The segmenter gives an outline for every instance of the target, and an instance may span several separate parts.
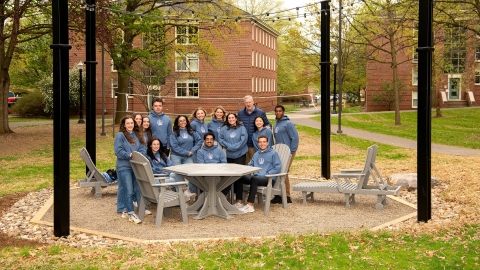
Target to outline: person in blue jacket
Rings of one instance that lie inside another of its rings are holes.
[[[200,163],[206,164],[207,163],[227,163],[226,155],[222,149],[215,145],[214,146],[215,137],[213,133],[211,132],[207,132],[204,136],[204,146],[200,149],[198,150],[197,155],[197,162]]]
[[[176,117],[174,122],[173,131],[170,136],[169,142],[171,147],[171,151],[170,156],[172,161],[174,165],[187,164],[194,163],[192,157],[195,152],[200,148],[202,144],[202,140],[198,133],[193,130],[190,125],[188,119],[185,115],[180,115]],[[195,192],[196,188],[193,184],[189,183],[189,190],[191,198],[196,196]]]
[[[163,113],[163,100],[159,97],[154,97],[152,101],[152,110],[148,117],[150,120],[150,126],[152,134],[152,137],[156,137],[160,139],[162,143],[163,147],[162,151],[168,156],[170,152],[170,144],[169,139],[172,132],[172,128],[171,121],[169,117]]]
[[[247,146],[248,144],[248,150],[246,158],[246,165],[250,161],[252,157],[256,152],[252,140],[253,134],[256,130],[256,127],[254,123],[256,116],[260,116],[263,118],[267,128],[271,128],[271,125],[266,116],[266,113],[262,110],[255,106],[252,96],[248,95],[243,98],[245,106],[245,108],[238,111],[238,118],[240,122],[242,122],[247,131],[248,137]]]
[[[114,152],[117,157],[116,162],[116,168],[119,184],[119,189],[120,190],[118,197],[123,205],[127,209],[122,214],[122,218],[128,218],[130,222],[137,224],[142,222],[134,212],[134,208],[133,201],[136,200],[135,195],[136,191],[140,192],[133,170],[130,163],[132,152],[137,151],[145,155],[146,149],[142,135],[132,116],[128,115],[121,119],[120,130],[117,134],[114,141]]]
[[[290,162],[288,166],[288,171],[290,167],[294,158],[299,145],[299,136],[294,124],[293,124],[285,114],[285,108],[281,105],[277,105],[275,108],[276,122],[274,126],[273,131],[275,139],[275,144],[283,143],[287,145],[290,149],[291,154],[292,154]],[[286,188],[287,202],[292,203],[290,196],[290,186],[288,174],[287,175],[285,181]],[[276,203],[280,204],[282,201],[281,196],[276,195],[272,200],[271,203]]]
[[[267,186],[269,178],[264,175],[276,174],[281,172],[281,161],[277,152],[272,149],[269,145],[268,137],[264,135],[260,135],[257,142],[259,146],[259,151],[256,152],[247,166],[260,167],[262,170],[251,175],[245,175],[237,181],[235,183],[234,189],[236,193],[236,198],[242,198],[243,184],[249,184],[250,186],[249,194],[246,205],[238,208],[245,213],[250,213],[255,211],[253,204],[258,186]],[[237,200],[236,206],[240,206],[243,205],[242,200]]]
[[[256,116],[255,121],[256,131],[253,133],[252,140],[255,149],[258,153],[259,149],[258,142],[258,136],[263,135],[267,136],[269,144],[268,145],[270,148],[273,144],[273,137],[271,129],[264,127],[267,125],[266,124],[261,116]]]
[[[219,133],[219,137],[218,141],[226,150],[227,162],[230,163],[245,165],[245,160],[248,149],[247,144],[248,136],[247,132],[245,128],[239,121],[237,117],[234,113],[227,113],[227,120],[224,124]]]
[[[216,106],[213,111],[211,117],[212,115],[212,121],[208,123],[208,131],[213,133],[215,138],[218,140],[218,134],[225,121],[226,113],[225,109],[221,106]]]
[[[193,112],[191,116],[189,117],[190,125],[194,131],[198,133],[198,134],[202,140],[202,144],[204,135],[208,132],[208,127],[206,121],[205,123],[206,112],[203,108],[199,107],[194,111]],[[192,157],[193,162],[197,164],[197,152],[195,151]]]
[[[174,165],[172,161],[166,156],[166,154],[161,151],[161,142],[158,138],[154,137],[148,143],[146,155],[147,158],[150,162],[152,168],[153,174],[165,174],[170,177],[164,181],[167,183],[176,182],[180,182],[184,181],[183,177],[174,173],[167,172],[162,169]],[[187,201],[191,200],[190,199],[190,193],[189,195],[185,186],[182,190]]]

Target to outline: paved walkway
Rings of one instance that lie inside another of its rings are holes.
[[[393,136],[380,134],[346,127],[342,126],[342,130],[344,135],[358,138],[388,145],[417,150],[417,141]],[[320,130],[320,122],[311,119],[313,113],[319,112],[319,108],[315,109],[311,108],[302,110],[294,113],[289,113],[288,116],[293,123],[310,127],[319,128]],[[431,149],[432,153],[463,156],[480,156],[480,150],[449,146],[436,144],[432,144]],[[331,130],[333,133],[337,133],[338,125],[331,125]]]

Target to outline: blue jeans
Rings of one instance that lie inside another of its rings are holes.
[[[124,186],[122,182],[120,181],[118,181],[117,200],[117,213],[119,213],[123,212],[124,209],[125,211],[125,205],[123,200],[122,199],[123,194],[124,190]],[[139,188],[134,190],[135,194],[135,200],[139,205],[141,197],[141,192]],[[136,186],[138,187],[138,182]],[[147,207],[144,208],[147,209]]]
[[[123,191],[120,195],[120,199],[126,209],[126,211],[130,214],[134,213],[134,208],[133,204],[134,198],[138,200],[138,204],[140,201],[139,197],[136,193],[140,194],[140,190],[134,174],[132,169],[126,169],[128,170],[123,170],[119,172],[117,171],[118,176],[119,184],[123,185]]]
[[[169,183],[180,182],[184,181],[184,178],[180,175],[178,175],[174,173],[170,173],[169,178],[165,180],[165,183]],[[155,180],[157,184],[160,184],[160,181],[156,180]],[[177,186],[174,187],[175,191],[179,191],[177,190]]]
[[[170,154],[170,158],[172,161],[174,165],[189,164],[193,164],[194,162],[192,156],[188,157],[185,157],[174,154],[176,153],[171,152]],[[190,192],[194,193],[195,191],[196,193],[196,186],[189,182],[189,184],[188,184]]]

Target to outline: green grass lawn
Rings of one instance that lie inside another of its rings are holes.
[[[470,109],[442,110],[443,117],[439,118],[431,118],[432,128],[431,138],[433,143],[447,145],[464,147],[474,149],[480,149],[480,130],[478,126],[480,122],[480,108],[468,108]],[[395,117],[394,112],[386,112],[384,113],[342,114],[342,125],[347,127],[389,135],[415,140],[417,139],[417,112],[401,112],[401,125],[394,125],[395,121]],[[331,124],[337,124],[339,120],[335,117],[331,117]],[[317,116],[313,118],[319,122],[321,117]]]

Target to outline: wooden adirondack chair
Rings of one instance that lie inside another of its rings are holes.
[[[182,186],[188,183],[186,181],[180,182],[165,183],[165,179],[169,179],[167,175],[154,175],[150,163],[147,158],[138,152],[133,152],[131,163],[135,176],[141,191],[142,196],[138,207],[139,211],[139,218],[143,220],[145,212],[145,205],[147,201],[149,201],[157,204],[157,208],[155,220],[155,226],[157,227],[161,226],[162,219],[163,215],[169,216],[171,207],[179,206],[181,211],[182,221],[187,223],[188,221],[185,198],[182,191]],[[176,186],[178,191],[167,190],[167,186]],[[161,184],[157,184],[155,180],[158,180]]]
[[[390,186],[384,181],[374,163],[378,152],[378,145],[373,145],[368,148],[365,164],[363,169],[342,169],[340,174],[333,174],[332,176],[335,181],[325,182],[305,182],[297,184],[293,188],[294,191],[302,191],[303,204],[306,204],[307,197],[310,197],[312,202],[314,199],[314,192],[335,193],[340,193],[344,194],[346,201],[346,208],[350,208],[350,203],[355,203],[355,194],[368,194],[377,195],[378,201],[375,206],[377,210],[382,210],[383,208],[388,202],[386,198],[387,195],[397,195],[401,188],[401,186]],[[375,184],[371,186],[368,182],[371,176]],[[357,183],[350,182],[350,179],[357,179]],[[344,181],[340,181],[340,179],[344,179]]]
[[[286,192],[285,180],[288,172],[288,167],[290,162],[291,156],[290,150],[288,146],[284,144],[276,144],[271,147],[278,153],[282,164],[280,174],[266,175],[264,176],[268,177],[268,182],[267,186],[258,186],[257,191],[258,203],[261,204],[265,201],[264,211],[265,215],[269,213],[270,205],[270,201],[273,195],[280,195],[282,198],[282,205],[284,209],[288,208]],[[246,198],[246,193],[250,190],[250,185],[244,185],[243,198]],[[273,178],[276,177],[275,183],[273,183]]]
[[[102,173],[99,172],[93,162],[87,150],[83,147],[80,151],[80,155],[85,163],[88,169],[85,179],[79,180],[78,183],[80,187],[85,188],[91,187],[95,198],[102,198],[101,188],[106,187],[116,183],[111,183],[106,180]]]

